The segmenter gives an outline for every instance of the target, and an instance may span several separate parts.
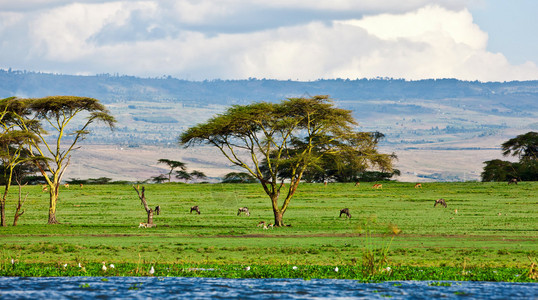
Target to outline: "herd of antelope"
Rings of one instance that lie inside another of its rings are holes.
[[[250,217],[250,210],[246,207],[240,207],[237,212],[237,216],[243,214]],[[261,227],[265,230],[269,229],[273,229],[274,224],[268,224],[264,221],[260,221],[257,226]],[[343,214],[347,218],[351,218],[351,216],[349,208],[345,208],[340,210],[340,218]],[[445,199],[442,198],[435,200],[434,207],[435,207],[439,204],[446,208],[447,206]],[[199,215],[202,214],[198,205],[190,207],[190,213],[195,212]],[[149,228],[154,226],[154,224],[140,223],[138,228]],[[375,183],[372,187],[374,189],[382,189],[383,185],[379,183]],[[49,185],[43,183],[42,187],[42,191],[44,192],[48,191]],[[508,182],[508,184],[517,184],[518,179],[513,179]],[[413,188],[422,188],[422,183],[416,183]],[[156,214],[160,214],[160,208],[158,205],[155,210]],[[69,182],[63,185],[66,189],[70,188]],[[356,182],[354,186],[360,186],[360,182]],[[326,180],[323,185],[327,186],[328,182]],[[81,182],[79,185],[82,190],[83,184]],[[458,213],[457,208],[454,213],[456,214]]]
[[[261,227],[265,230],[269,229],[273,229],[274,224],[265,222],[266,221],[260,221],[257,225],[257,227]],[[246,207],[240,207],[237,211],[237,217],[243,214],[250,217],[250,210]],[[344,208],[339,211],[339,218],[343,215],[348,219],[352,217],[349,208]],[[442,206],[447,207],[446,200],[442,198],[435,200],[434,207],[435,207],[439,204]],[[190,207],[190,213],[194,212],[199,215],[201,214],[200,207],[197,205]],[[140,223],[139,228],[147,228],[152,227],[152,224]],[[377,183],[372,186],[373,189],[382,189],[382,184]],[[422,188],[422,183],[416,183],[413,188]],[[156,209],[158,215],[161,210],[158,205]],[[356,182],[354,186],[360,186],[360,182]],[[456,214],[459,213],[457,209],[453,212]],[[329,183],[325,180],[324,184],[325,186]],[[64,187],[69,188],[68,183]],[[46,188],[45,184],[43,188]],[[80,186],[82,187],[82,183]]]
[[[261,227],[265,230],[269,229],[273,229],[274,224],[269,223],[269,224],[264,221],[260,221],[257,225],[257,227]],[[237,216],[243,214],[250,217],[250,210],[246,207],[240,207],[237,211]],[[349,208],[344,208],[339,211],[340,212],[339,217],[341,218],[343,214],[349,220],[351,216]],[[434,201],[434,208],[439,204],[445,208],[448,206],[445,199],[441,198]],[[201,214],[200,207],[197,205],[190,207],[190,213],[195,212],[199,215]],[[138,228],[148,228],[153,227],[156,225],[145,223],[140,223]],[[379,183],[375,183],[372,187],[374,189],[382,189],[383,185]],[[46,192],[49,188],[49,184],[42,184],[42,192]],[[518,179],[514,178],[508,181],[508,184],[518,184]],[[415,189],[419,188],[422,189],[422,184],[417,182],[414,186]],[[160,208],[158,205],[155,209],[156,214],[159,215],[160,213]],[[67,189],[70,189],[70,183],[66,183],[62,186]],[[355,187],[360,186],[360,182],[355,182]],[[84,188],[81,182],[79,185],[80,189]],[[328,185],[328,181],[324,181],[324,186]],[[454,214],[458,214],[458,210],[454,209]]]

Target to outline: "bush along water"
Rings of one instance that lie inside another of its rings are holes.
[[[170,277],[209,277],[232,278],[302,278],[306,280],[315,278],[336,279],[351,279],[367,282],[410,280],[429,280],[444,281],[448,280],[461,281],[495,281],[518,282],[536,282],[535,270],[515,268],[472,268],[452,267],[429,267],[395,266],[391,267],[389,272],[376,272],[369,275],[362,266],[348,265],[331,266],[321,265],[250,265],[190,264],[152,264],[122,263],[113,264],[93,263],[80,264],[42,263],[32,263],[16,262],[12,264],[3,262],[0,266],[0,276],[41,277],[88,276],[108,277],[113,276],[131,276],[136,277],[147,276]]]
[[[395,236],[401,233],[401,231],[396,224],[387,224],[387,232],[382,234],[381,244],[375,242],[373,237],[374,231],[378,225],[376,216],[371,216],[365,220],[359,229],[361,242],[363,246],[362,263],[360,266],[362,270],[362,275],[367,278],[374,278],[378,276],[390,275],[393,271],[389,264],[389,251]]]

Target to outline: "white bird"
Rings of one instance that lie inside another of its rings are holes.
[[[249,271],[250,270],[250,266],[248,266],[244,268],[245,271]]]
[[[63,266],[64,269],[67,268],[68,264],[66,262]]]
[[[297,270],[299,268],[297,266],[293,266],[292,268],[293,270]]]
[[[155,270],[153,266],[152,265],[149,271],[149,274],[152,275],[155,273]]]
[[[80,262],[78,264],[79,269],[80,268],[82,268],[82,266]]]
[[[15,261],[12,257],[11,262],[11,264],[14,265],[15,263]]]
[[[106,272],[107,268],[105,264],[105,262],[103,262],[102,269],[103,272]]]
[[[108,266],[112,269],[114,269],[115,268],[114,264],[111,264]]]
[[[337,272],[339,271],[338,267],[335,267],[334,271]]]

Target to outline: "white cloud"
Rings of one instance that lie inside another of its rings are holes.
[[[365,1],[339,0],[301,1],[297,0],[253,1],[240,0],[218,1],[205,0],[197,1],[86,1],[73,4],[69,1],[35,1],[43,7],[40,11],[24,12],[24,7],[18,7],[18,11],[0,13],[0,67],[78,74],[115,73],[143,76],[169,75],[198,80],[217,78],[266,78],[312,80],[320,78],[370,78],[379,76],[412,79],[450,77],[472,80],[521,80],[538,78],[538,68],[531,62],[517,66],[511,65],[501,53],[491,53],[486,50],[488,35],[477,26],[465,6],[474,1],[421,1]]]
[[[343,21],[343,23],[360,27],[365,29],[371,34],[382,39],[387,40],[395,41],[399,39],[405,39],[418,42],[432,43],[439,39],[440,34],[444,38],[450,38],[456,43],[463,43],[475,49],[481,49],[486,47],[488,37],[473,21],[472,15],[466,9],[456,12],[447,10],[438,6],[427,6],[416,11],[398,15],[390,14],[383,14],[365,17],[359,20],[353,20]]]
[[[456,12],[445,9],[438,6],[427,6],[416,11],[398,15],[390,14],[384,14],[366,17],[359,20],[349,20],[341,23],[364,28],[369,34],[386,42],[383,48],[379,49],[372,53],[364,53],[359,61],[355,60],[355,64],[341,72],[351,75],[356,70],[365,70],[370,76],[374,72],[379,72],[384,76],[413,79],[437,77],[466,79],[471,80],[477,79],[487,81],[506,80],[509,73],[511,79],[538,79],[538,69],[532,62],[519,66],[511,66],[503,55],[491,53],[486,50],[488,35],[473,23],[472,15],[466,9]]]

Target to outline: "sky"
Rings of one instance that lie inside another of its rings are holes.
[[[0,69],[7,69],[80,75],[115,74],[148,77],[170,76],[188,80],[261,78],[305,81],[340,78],[346,79],[387,77],[414,80],[436,78],[489,81],[538,80],[538,17],[538,0],[360,0],[128,0],[124,1],[108,0],[0,0]]]

